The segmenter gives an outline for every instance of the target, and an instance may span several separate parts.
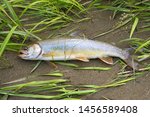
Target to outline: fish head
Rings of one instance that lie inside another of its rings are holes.
[[[19,55],[17,55],[23,59],[31,60],[35,60],[41,55],[42,51],[42,49],[39,44],[34,44],[27,46],[23,48],[19,51]]]

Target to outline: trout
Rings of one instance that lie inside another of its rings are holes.
[[[23,58],[21,59],[32,60],[37,60],[54,61],[78,60],[86,62],[89,62],[89,59],[93,59],[98,58],[108,64],[113,64],[112,56],[113,57],[117,57],[123,60],[127,65],[136,70],[138,69],[137,67],[137,63],[135,63],[130,55],[127,51],[123,50],[122,49],[107,43],[93,40],[77,38],[68,39],[64,38],[60,39],[46,40],[43,40],[38,42],[30,45],[20,50],[19,57]]]

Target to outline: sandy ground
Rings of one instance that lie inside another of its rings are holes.
[[[60,65],[59,64],[57,69],[56,69],[51,65],[50,65],[45,62],[43,62],[33,74],[41,74],[51,72],[49,71],[59,70],[64,73],[64,77],[62,78],[68,79],[72,82],[69,82],[74,85],[84,84],[88,84],[101,85],[111,82],[113,79],[117,77],[117,73],[118,73],[121,67],[118,63],[112,66],[108,65],[97,59],[96,60],[92,60],[91,59],[89,63],[86,63],[78,61],[69,61],[70,63],[74,63],[79,65],[82,66],[99,66],[112,67],[112,69],[108,71],[92,71],[74,70],[71,68]],[[98,99],[105,99],[102,97],[106,97],[109,99],[150,99],[150,75],[149,73],[145,73],[145,75],[133,81],[128,82],[126,85],[121,86],[114,88],[110,88],[102,90],[94,94],[82,97],[84,98],[82,99],[91,99],[89,100]],[[75,28],[82,30],[85,35],[90,38],[91,38],[96,35],[109,29],[118,21],[118,18],[117,18],[113,20],[110,19],[111,13],[109,12],[93,11],[89,13],[91,20],[77,24],[72,24],[68,27],[61,30],[58,33],[69,31],[70,29]],[[9,61],[12,66],[11,68],[4,69],[0,69],[0,86],[2,86],[2,83],[8,82],[17,79],[28,76],[30,72],[34,66],[37,62],[35,61],[28,61],[22,60],[18,58],[17,53],[10,52],[6,52],[4,55],[8,61]],[[127,43],[126,42],[122,43],[119,43],[120,40],[128,38],[129,36],[130,31],[128,29],[127,31],[125,27],[121,29],[120,29],[101,37],[97,38],[96,39],[96,40],[103,41],[110,43],[115,44],[119,47],[123,48],[127,48],[129,47]],[[134,37],[138,37],[145,38],[149,36],[148,32],[146,33],[135,33]],[[40,77],[32,78],[25,81],[24,82],[36,80],[51,79],[51,77],[44,77]],[[50,33],[51,32],[47,31],[43,33],[38,35],[42,38],[46,39]],[[25,98],[11,97],[8,99],[23,99]]]

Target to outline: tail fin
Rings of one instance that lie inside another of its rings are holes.
[[[123,50],[123,53],[122,51],[124,58],[121,59],[124,60],[128,66],[132,68],[134,70],[138,71],[139,68],[137,67],[139,66],[137,62],[136,63],[131,55],[130,56],[129,50],[129,49],[127,50]],[[131,50],[132,49],[130,49],[130,50]]]
[[[138,67],[138,63],[134,61],[134,59],[129,55],[127,59],[124,60],[129,67],[130,65],[130,67],[134,69],[132,70],[138,70],[139,68]]]

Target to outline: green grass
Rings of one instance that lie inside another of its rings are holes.
[[[17,27],[18,26],[16,26],[12,27],[12,28],[6,37],[1,45],[0,52],[0,57],[1,57],[3,53],[5,48],[6,48],[6,46],[8,43],[13,33]]]
[[[106,71],[112,69],[109,67],[79,67],[75,69],[80,70],[93,70],[102,71]]]
[[[150,42],[149,38],[146,40],[142,40],[144,39],[138,40],[135,41],[135,42],[131,42],[131,43],[135,43],[136,42],[136,43],[137,44],[133,46],[137,46],[135,48],[135,53],[140,53],[140,55],[138,57],[139,61],[141,61],[146,60],[150,58]]]
[[[108,3],[102,4],[95,4],[95,6],[96,8],[104,10],[108,10],[113,11],[112,18],[114,18],[119,15],[117,14],[122,14],[120,22],[113,28],[105,32],[103,32],[95,36],[95,38],[102,36],[116,30],[117,29],[121,28],[121,27],[130,23],[131,27],[130,35],[130,39],[133,36],[135,29],[138,29],[139,32],[150,31],[150,26],[149,22],[150,16],[150,4],[149,0],[117,0],[113,0]],[[95,3],[99,3],[99,1],[97,0],[95,0]],[[142,24],[142,26],[138,26],[138,24]]]
[[[64,76],[62,75],[64,74],[58,71],[53,71],[55,72],[45,73],[47,74],[42,74],[42,76],[51,76],[60,77]]]
[[[30,19],[28,24],[28,20],[24,21],[27,23],[25,25],[30,28],[28,29],[29,30],[33,33],[41,32],[49,27],[51,28],[49,29],[58,29],[65,26],[67,22],[68,23],[74,21],[73,17],[77,17],[80,18],[80,13],[85,11],[85,8],[79,3],[75,0],[56,0],[58,1],[50,0],[41,0],[35,1],[37,0],[33,0],[29,1],[19,1],[14,3],[12,0],[12,3],[13,7],[18,8],[19,8],[23,9],[20,14],[19,17],[23,20],[25,19],[24,16],[25,15],[29,17]],[[36,21],[35,20],[36,18],[41,19]],[[29,22],[34,21],[36,22],[31,23]],[[31,28],[29,27],[33,27]]]
[[[134,52],[138,54],[137,59],[138,61],[142,61],[150,58],[150,38],[145,39],[137,38],[128,38],[130,39],[126,39],[122,41],[128,41],[132,47],[132,48],[136,51]]]
[[[119,81],[114,81],[100,86],[96,85],[78,85],[80,86],[67,85],[65,84],[69,81],[64,79],[60,79],[41,81],[34,81],[21,84],[14,85],[1,87],[0,90],[0,94],[4,96],[1,96],[1,99],[6,99],[10,96],[24,97],[28,98],[39,99],[65,99],[69,98],[74,99],[80,99],[81,96],[83,96],[95,93],[103,89],[109,88],[116,87],[124,85],[128,82],[136,79],[134,77],[130,77],[130,78],[118,80]],[[46,92],[47,92],[47,94],[43,94]]]
[[[38,40],[43,40],[35,34],[47,30],[54,30],[59,29],[68,25],[68,23],[73,22],[84,21],[84,19],[81,15],[87,12],[85,8],[82,4],[75,0],[56,0],[58,1],[50,0],[32,0],[28,1],[20,0],[2,0],[0,5],[0,41],[2,44],[4,40],[5,42],[5,46],[1,47],[2,45],[0,46],[1,50],[1,56],[3,51],[5,51],[9,43],[6,44],[7,40],[5,40],[7,35],[9,34],[10,30],[14,32],[10,35],[10,42],[12,42],[11,38],[15,38],[16,42],[17,41],[19,40],[18,44],[14,45],[13,49],[9,48],[9,50],[14,50],[18,51],[18,45],[19,47],[30,37],[32,37]],[[17,26],[15,30],[12,30],[13,26],[14,27]]]
[[[137,26],[139,19],[140,18],[135,17],[135,19],[131,29],[130,36],[129,37],[131,38]]]
[[[54,62],[57,64],[65,66],[71,67],[75,68],[73,67],[77,68],[79,65],[71,63],[63,62]]]
[[[140,0],[134,1],[136,0],[127,1],[129,0],[112,0],[111,2],[107,3],[104,4],[103,2],[98,0],[90,1],[87,6],[83,5],[87,3],[86,2],[82,4],[80,3],[76,0],[56,0],[58,1],[50,0],[32,0],[28,1],[20,0],[3,0],[1,1],[0,10],[0,30],[1,28],[0,34],[2,34],[0,38],[1,38],[2,42],[6,37],[11,29],[13,27],[17,25],[18,26],[12,35],[13,38],[13,36],[17,37],[17,40],[21,40],[23,44],[28,38],[28,37],[32,37],[38,40],[42,40],[40,37],[36,36],[37,33],[42,32],[48,29],[48,30],[59,29],[65,26],[70,22],[75,22],[82,21],[89,18],[84,18],[83,19],[82,14],[86,13],[88,9],[95,8],[106,10],[110,10],[113,11],[113,18],[115,18],[119,13],[123,14],[120,22],[113,28],[105,32],[96,35],[94,38],[105,35],[120,28],[129,23],[131,24],[130,38],[132,37],[136,29],[138,28],[138,31],[149,31],[150,29],[149,21],[150,13],[149,1],[147,0],[140,1]],[[141,22],[143,25],[139,27],[138,26]]]
[[[110,33],[125,26],[128,26],[130,29],[129,39],[125,40],[130,42],[130,47],[132,47],[137,55],[137,59],[140,63],[138,64],[141,64],[141,62],[149,59],[150,57],[150,37],[146,38],[148,39],[137,38],[134,34],[136,31],[136,33],[140,32],[150,32],[150,1],[148,0],[113,0],[108,3],[107,2],[101,3],[100,4],[98,0],[95,0],[93,3],[94,6],[99,9],[104,10],[108,10],[113,12],[112,15],[112,19],[119,17],[120,20],[117,25],[116,23],[115,26],[109,30],[96,35],[94,38],[98,38],[99,37]],[[147,70],[149,70],[149,62],[147,66],[147,64],[144,66],[139,70],[141,73]],[[131,73],[130,74],[126,74],[126,76],[131,76],[135,74]]]
[[[93,93],[97,92],[96,91],[95,89],[77,89],[73,87],[75,86],[63,84],[69,81],[65,80],[66,79],[55,79],[55,80],[37,81],[15,85],[3,87],[0,88],[0,94],[8,96],[12,96],[23,97],[39,99],[64,99],[71,98],[78,99],[78,96],[85,95]],[[46,91],[48,94],[46,95],[42,93]],[[4,97],[5,96],[1,97],[4,98]]]

